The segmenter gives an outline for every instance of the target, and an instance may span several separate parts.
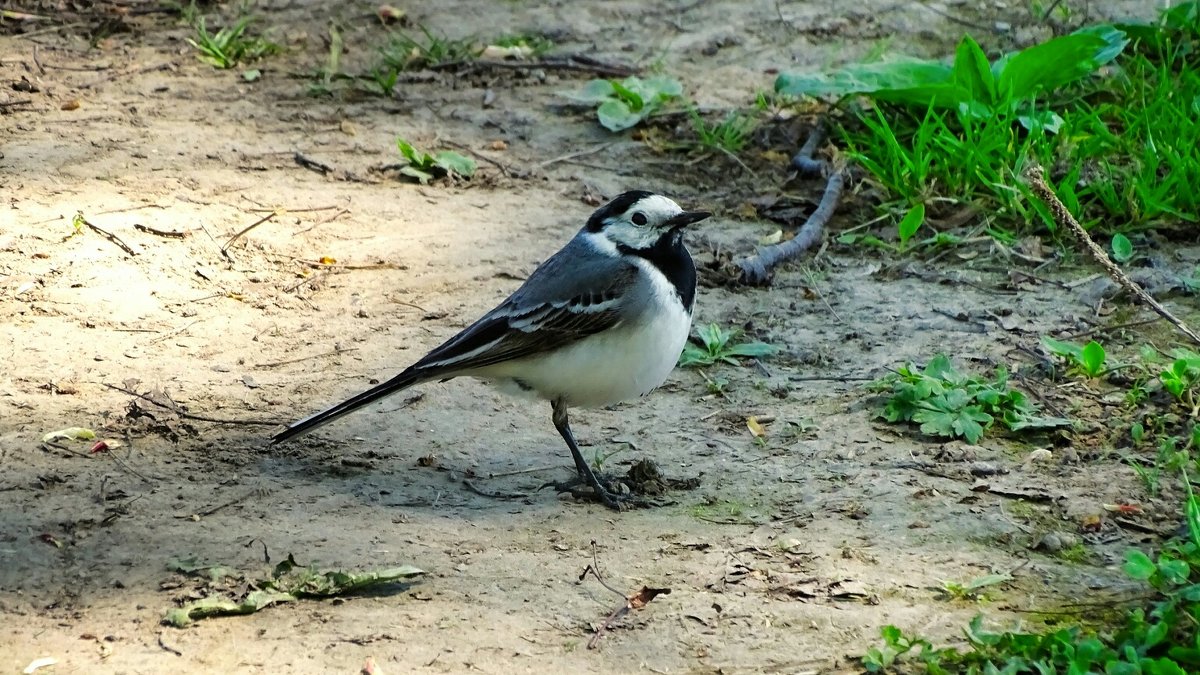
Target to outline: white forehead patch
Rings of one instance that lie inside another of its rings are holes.
[[[654,226],[682,212],[682,208],[674,201],[662,195],[654,194],[640,200],[634,204],[626,215],[628,219],[635,211],[642,211],[647,217],[650,226]]]
[[[671,218],[684,211],[675,201],[661,195],[653,194],[642,198],[630,206],[622,213],[611,216],[606,220],[601,234],[615,245],[640,250],[644,250],[654,246],[665,233],[662,227]],[[635,223],[635,214],[641,214],[645,219],[637,218]]]

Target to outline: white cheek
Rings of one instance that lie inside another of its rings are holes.
[[[625,223],[615,223],[608,228],[606,233],[611,241],[619,245],[623,245],[638,249],[648,248],[657,241],[657,233],[647,228],[636,227]]]

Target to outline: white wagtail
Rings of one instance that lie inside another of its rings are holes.
[[[605,488],[581,454],[568,423],[568,406],[601,407],[648,393],[663,383],[677,362],[689,334],[696,289],[696,268],[683,242],[683,227],[711,216],[707,211],[684,211],[670,198],[644,191],[627,191],[597,210],[574,238],[536,269],[521,287],[494,309],[393,378],[328,409],[297,422],[273,437],[272,444],[299,436],[370,403],[422,382],[466,376],[482,379],[510,393],[529,394],[552,402],[552,422],[570,449],[580,481],[590,485],[604,504],[620,510],[619,499]]]

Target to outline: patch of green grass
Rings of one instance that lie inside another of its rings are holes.
[[[1155,555],[1136,549],[1127,551],[1123,571],[1132,580],[1144,583],[1150,596],[1132,607],[1121,605],[1114,625],[1093,629],[1072,626],[1049,632],[1028,632],[1021,630],[994,632],[983,627],[983,616],[977,616],[966,629],[967,648],[937,647],[922,637],[905,634],[899,627],[888,625],[882,629],[883,644],[869,649],[861,661],[868,672],[923,673],[942,675],[954,673],[983,674],[1051,673],[1133,675],[1179,675],[1200,672],[1200,497],[1194,491],[1188,473],[1196,468],[1194,460],[1176,470],[1183,487],[1187,535],[1169,542]]]
[[[1012,581],[1013,577],[1007,574],[988,574],[963,583],[948,581],[943,583],[941,589],[946,598],[957,600],[967,600],[981,602],[991,599],[986,595],[986,589]]]
[[[709,366],[718,363],[726,363],[732,365],[741,365],[739,358],[764,358],[777,352],[776,346],[761,342],[740,342],[743,333],[739,328],[727,331],[714,323],[701,328],[698,333],[701,345],[697,345],[690,343],[685,346],[678,363],[679,367],[692,367]]]
[[[194,25],[195,33],[194,38],[188,38],[188,42],[199,51],[199,59],[219,69],[229,69],[244,63],[277,53],[282,50],[281,46],[258,35],[249,34],[248,30],[254,19],[248,16],[242,17],[231,25],[222,28],[215,33],[210,33],[207,28],[205,18],[201,16],[197,18]]]
[[[423,184],[433,179],[449,175],[470,178],[477,168],[474,160],[454,151],[441,151],[431,155],[418,149],[403,139],[397,139],[397,145],[406,164],[400,169],[401,173],[416,179]]]
[[[891,393],[880,416],[889,422],[908,422],[920,425],[920,431],[928,435],[952,438],[961,437],[974,444],[997,423],[1012,432],[1034,429],[1045,429],[1070,426],[1071,420],[1040,416],[1038,408],[1024,393],[1009,387],[1007,372],[1000,368],[992,379],[988,379],[959,372],[945,355],[936,355],[922,370],[909,363],[876,383],[875,388]]]
[[[561,94],[579,103],[597,105],[597,117],[600,124],[611,131],[617,132],[632,128],[658,111],[667,103],[679,99],[683,91],[681,81],[665,75],[656,75],[643,79],[633,75],[622,80],[610,79],[595,79],[588,82],[582,90]]]
[[[730,523],[752,522],[752,506],[743,502],[731,500],[722,500],[694,505],[688,512],[696,519],[713,522]]]
[[[553,41],[541,35],[531,34],[516,34],[502,36],[492,41],[491,45],[505,49],[517,50],[523,58],[535,58],[545,55],[555,46]]]
[[[1031,197],[1019,176],[1031,161],[1051,168],[1054,189],[1085,226],[1112,232],[1169,227],[1200,220],[1200,162],[1200,21],[1194,0],[1168,10],[1158,23],[1093,26],[992,60],[968,35],[960,42],[952,63],[903,59],[849,66],[830,74],[802,75],[785,73],[776,80],[776,90],[784,94],[841,97],[849,119],[838,131],[851,159],[864,168],[885,195],[879,207],[886,214],[900,214],[923,203],[937,219],[967,207],[986,215],[987,232],[1004,240],[1040,227],[1057,237],[1056,226],[1041,203]],[[1119,260],[1133,254],[1128,239],[1114,241],[1114,257]],[[872,104],[861,106],[864,95]]]
[[[721,121],[707,123],[694,107],[688,110],[696,136],[696,143],[700,149],[723,152],[736,155],[746,146],[758,124],[755,118],[736,111],[729,112]]]
[[[452,64],[468,62],[475,59],[482,50],[473,38],[453,39],[435,33],[423,25],[417,25],[420,35],[412,35],[402,32],[395,33],[382,50],[382,64],[396,71],[407,71],[446,66]]]

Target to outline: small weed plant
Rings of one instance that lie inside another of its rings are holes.
[[[413,178],[423,184],[433,179],[450,175],[469,179],[475,173],[476,165],[475,160],[453,151],[441,151],[432,155],[417,149],[404,139],[397,139],[397,146],[406,164],[400,169],[400,173]]]
[[[199,59],[219,69],[230,69],[244,63],[277,53],[282,50],[279,45],[260,36],[249,34],[248,30],[254,18],[246,16],[212,34],[208,31],[204,17],[197,18],[194,25],[195,37],[187,41],[199,51]]]
[[[1144,605],[1128,610],[1114,628],[1094,632],[1075,626],[1044,633],[1017,631],[992,632],[983,627],[983,616],[977,616],[966,629],[967,649],[937,648],[925,638],[905,634],[899,627],[889,625],[882,629],[883,646],[871,647],[862,660],[867,672],[920,672],[938,675],[955,673],[988,674],[1050,673],[1132,675],[1181,675],[1200,672],[1200,498],[1193,492],[1186,470],[1180,471],[1185,491],[1186,537],[1168,543],[1155,557],[1141,550],[1128,550],[1123,569],[1128,578],[1145,583],[1153,597]]]
[[[611,131],[617,132],[632,128],[658,111],[666,104],[680,98],[683,92],[681,83],[676,79],[661,74],[643,79],[633,76],[621,80],[611,79],[595,79],[588,82],[581,91],[563,93],[567,97],[581,104],[597,105],[597,117],[600,124]]]
[[[1172,6],[1155,23],[1094,26],[992,59],[969,35],[962,39],[951,62],[899,59],[850,66],[829,74],[781,74],[775,83],[776,93],[791,96],[827,96],[839,99],[848,116],[838,131],[850,157],[886,195],[879,207],[896,222],[917,203],[937,211],[929,215],[940,218],[967,207],[989,215],[980,227],[1000,240],[1010,240],[1040,226],[1057,237],[1056,224],[1019,178],[1030,161],[1053,168],[1054,189],[1085,226],[1127,232],[1151,228],[1184,228],[1200,220],[1200,194],[1191,187],[1200,183],[1200,27],[1196,0]],[[1113,257],[1121,263],[1133,255],[1127,238],[1114,240]]]
[[[891,394],[880,416],[892,423],[906,422],[919,425],[920,431],[928,435],[951,438],[961,437],[973,444],[998,423],[1010,432],[1071,426],[1070,419],[1040,416],[1038,408],[1024,393],[1009,387],[1007,372],[1002,368],[990,379],[964,373],[956,369],[946,355],[937,355],[921,370],[909,363],[875,384],[876,388]]]
[[[696,136],[696,143],[700,149],[724,152],[735,155],[745,147],[758,124],[755,118],[735,111],[728,114],[720,121],[708,124],[695,108],[690,108],[689,113]]]
[[[774,354],[778,350],[775,346],[761,342],[742,342],[743,333],[740,329],[725,330],[715,323],[699,329],[700,346],[688,343],[685,347],[677,364],[681,367],[694,367],[709,366],[719,363],[734,365],[740,365],[739,358],[763,358]]]

